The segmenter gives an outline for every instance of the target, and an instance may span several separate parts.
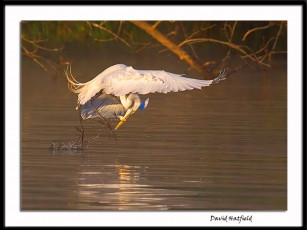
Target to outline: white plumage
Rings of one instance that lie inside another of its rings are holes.
[[[78,87],[75,93],[79,93],[78,98],[78,103],[82,105],[88,101],[102,89],[104,94],[111,94],[115,96],[122,96],[130,93],[145,94],[158,92],[159,93],[164,93],[181,91],[194,89],[195,88],[199,89],[205,86],[209,86],[213,80],[201,80],[183,77],[182,75],[171,73],[161,70],[137,70],[122,64],[118,64],[108,68],[92,80],[86,83],[73,82],[74,85]]]
[[[116,117],[121,120],[120,124],[114,129],[116,129],[132,114],[142,105],[147,106],[148,100],[144,103],[137,94],[162,93],[174,92],[195,89],[201,89],[201,87],[205,87],[224,79],[226,74],[223,71],[219,76],[212,80],[202,80],[183,77],[183,75],[171,73],[161,70],[137,70],[129,66],[122,64],[116,64],[106,69],[96,77],[90,81],[85,83],[78,82],[72,75],[70,70],[66,72],[69,89],[73,92],[78,94],[78,104],[81,109],[81,115],[83,119],[93,118],[98,116],[97,112],[93,109],[93,105],[103,117],[107,118]]]

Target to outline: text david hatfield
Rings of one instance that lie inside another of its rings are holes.
[[[252,215],[250,216],[239,215],[239,216],[226,215],[218,216],[211,215],[210,221],[223,221],[227,222],[238,221],[236,222],[241,223],[243,221],[248,221],[252,222]]]

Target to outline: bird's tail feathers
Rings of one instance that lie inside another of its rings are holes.
[[[73,76],[71,72],[71,65],[70,63],[67,67],[66,71],[65,72],[66,77],[68,82],[68,87],[71,92],[75,93],[79,93],[85,84],[83,83],[78,82]]]

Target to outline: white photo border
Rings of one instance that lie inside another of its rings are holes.
[[[15,6],[6,5],[5,10],[5,226],[301,226],[302,222],[302,95],[302,54],[303,50],[302,43],[302,5],[269,5],[265,6],[255,5],[246,6],[230,5],[190,5],[158,6],[105,6],[101,5],[93,6]],[[23,20],[146,20],[228,20],[249,20],[282,20],[288,22],[288,76],[287,87],[288,99],[287,103],[288,153],[287,163],[288,167],[288,210],[281,212],[258,212],[253,211],[241,212],[214,211],[162,212],[85,212],[81,211],[67,212],[30,212],[20,211],[20,95],[20,69],[21,65],[20,32],[20,22]],[[253,222],[244,222],[231,224],[222,222],[210,222],[210,215],[228,215],[253,215]]]

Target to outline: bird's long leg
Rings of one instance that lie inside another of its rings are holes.
[[[109,137],[109,141],[110,139],[110,134],[112,133],[113,136],[116,141],[117,141],[117,138],[115,134],[111,131],[110,130]],[[107,124],[101,121],[99,119],[98,122],[104,125],[105,125]]]
[[[108,128],[110,132],[109,135],[109,140],[110,138],[110,134],[112,134],[115,140],[117,140],[115,136],[112,131],[114,129],[112,129],[110,124],[109,123],[100,113],[97,109],[97,108],[92,105],[92,101],[89,102],[89,103],[92,108],[94,109],[99,116],[104,122],[104,123]]]
[[[81,144],[83,148],[84,135],[83,120],[81,114],[81,109],[79,104],[78,106],[79,114],[80,124],[80,128],[77,128],[77,129],[81,134]],[[80,136],[78,140],[79,142],[80,138]]]

